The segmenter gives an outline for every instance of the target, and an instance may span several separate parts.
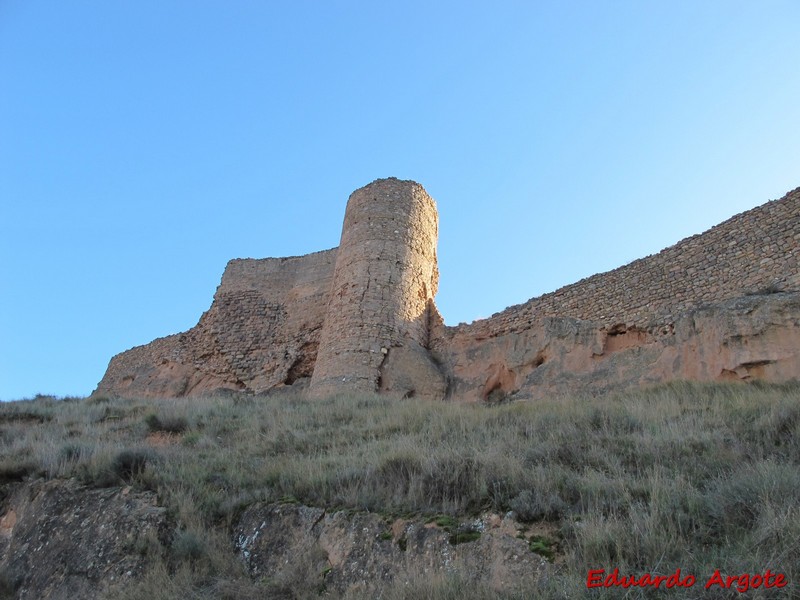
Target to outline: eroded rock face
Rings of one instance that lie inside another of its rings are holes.
[[[675,380],[721,381],[761,379],[778,382],[800,377],[800,293],[776,293],[743,297],[685,312],[673,323],[652,325],[642,328],[620,324],[610,327],[591,321],[550,317],[542,319],[523,331],[501,335],[487,339],[463,329],[454,334],[441,345],[438,354],[446,370],[453,374],[452,396],[468,400],[536,399],[554,395],[619,390]]]
[[[542,557],[531,552],[526,541],[516,537],[520,526],[512,520],[494,515],[487,515],[466,524],[477,539],[453,545],[452,534],[433,524],[421,521],[389,520],[371,513],[327,512],[321,509],[294,505],[257,504],[246,510],[235,531],[236,547],[252,576],[283,582],[290,588],[323,589],[334,594],[359,592],[370,595],[389,585],[458,572],[472,581],[487,584],[496,590],[528,591],[534,589],[547,564]]]
[[[409,582],[429,584],[438,576],[453,575],[500,590],[533,591],[548,572],[549,564],[531,549],[521,534],[527,530],[509,516],[489,515],[466,520],[448,530],[420,519],[387,519],[376,514],[347,511],[331,511],[298,505],[257,503],[247,508],[232,529],[230,551],[237,554],[245,564],[241,577],[270,581],[270,589],[277,594],[284,590],[287,598],[304,597],[324,591],[332,599],[351,592],[358,597],[373,597],[391,585]],[[133,491],[130,487],[95,489],[77,484],[74,480],[41,480],[7,484],[0,491],[6,495],[0,506],[0,593],[21,600],[85,600],[113,598],[123,588],[138,585],[151,567],[164,560],[163,551],[170,546],[175,525],[168,518],[166,509],[158,505],[155,493]]]
[[[414,344],[385,348],[385,358],[379,369],[378,392],[387,393],[399,398],[406,398],[415,397],[433,400],[441,400],[446,396],[448,384],[439,364],[435,362],[428,350]]]
[[[130,397],[173,397],[205,395],[223,390],[260,392],[288,385],[312,375],[322,326],[327,308],[336,255],[335,249],[299,257],[276,259],[249,259],[233,260],[228,263],[210,309],[203,314],[198,324],[187,332],[158,339],[144,346],[139,346],[115,356],[94,394]]]
[[[148,536],[158,539],[164,534],[166,526],[166,510],[157,505],[155,492],[132,492],[129,488],[89,489],[70,481],[56,480],[19,485],[4,503],[0,520],[0,561],[6,582],[16,588],[15,598],[19,600],[66,600],[99,598],[109,588],[137,578],[146,566],[145,550]]]
[[[230,261],[210,308],[191,331],[159,339],[115,356],[95,393],[131,397],[178,397],[233,390],[257,393],[291,389],[316,397],[338,392],[384,392],[393,395],[492,401],[510,397],[538,397],[550,393],[595,392],[675,379],[728,380],[759,378],[775,381],[800,377],[800,368],[791,347],[797,348],[796,306],[773,292],[800,292],[800,187],[783,197],[733,217],[706,232],[683,240],[660,252],[533,299],[471,324],[446,328],[433,301],[438,285],[436,250],[438,223],[435,203],[418,183],[391,178],[376,181],[351,194],[339,248],[295,258]]]

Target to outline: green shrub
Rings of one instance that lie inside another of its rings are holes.
[[[179,562],[187,562],[196,561],[202,558],[206,555],[206,548],[204,542],[195,532],[184,530],[179,530],[175,535],[170,549],[173,559]]]
[[[455,545],[472,542],[478,540],[481,535],[481,531],[471,530],[458,531],[454,532],[449,538],[450,545]]]
[[[134,448],[115,451],[111,449],[97,450],[90,457],[79,464],[76,471],[78,477],[83,483],[96,487],[108,487],[128,483],[132,483],[143,475],[148,464],[154,462],[155,458],[154,452],[145,448]]]
[[[534,535],[529,540],[529,549],[533,552],[542,556],[552,563],[555,556],[555,553],[553,549],[553,541],[547,537]]]

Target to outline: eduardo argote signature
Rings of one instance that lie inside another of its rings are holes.
[[[638,575],[620,575],[619,569],[617,567],[607,575],[605,569],[598,569],[588,570],[586,588],[635,587],[646,587],[659,588],[663,585],[666,589],[679,588],[688,588],[695,585],[697,578],[691,574],[682,575],[680,568],[670,575],[653,575],[649,573]],[[778,573],[767,569],[762,573],[751,574],[745,573],[738,575],[723,575],[718,568],[705,582],[704,587],[708,589],[716,586],[723,589],[734,589],[742,594],[750,589],[767,588],[783,588],[789,583],[783,573]]]

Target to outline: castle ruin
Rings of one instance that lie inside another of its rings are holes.
[[[408,181],[385,180],[376,182],[353,193],[348,201],[327,309],[320,336],[320,343],[310,384],[312,395],[322,396],[342,389],[365,392],[374,391],[383,383],[380,374],[391,350],[403,348],[423,362],[430,342],[429,314],[439,284],[436,251],[438,235],[438,215],[434,201],[418,183]]]
[[[735,216],[704,233],[686,239],[658,253],[583,280],[471,324],[446,327],[433,301],[439,284],[436,251],[439,220],[434,202],[419,183],[392,178],[378,180],[354,192],[348,200],[340,247],[299,257],[233,260],[228,263],[211,306],[190,331],[162,338],[114,356],[95,393],[131,397],[180,397],[232,390],[259,393],[295,388],[314,398],[341,392],[378,392],[404,397],[475,400],[542,397],[554,393],[596,393],[680,379],[715,381],[760,379],[782,381],[800,377],[800,190]]]

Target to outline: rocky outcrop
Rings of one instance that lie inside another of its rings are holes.
[[[343,593],[356,594],[360,597],[376,597],[381,589],[414,581],[432,581],[438,576],[458,574],[472,582],[486,585],[498,591],[532,591],[545,570],[547,562],[532,551],[521,533],[522,527],[512,519],[489,514],[463,523],[449,530],[420,520],[388,519],[372,513],[327,512],[322,509],[287,504],[251,506],[243,515],[235,531],[236,547],[252,576],[285,582],[291,587],[317,588],[337,597]]]
[[[147,552],[152,540],[157,540],[166,533],[166,510],[157,504],[155,492],[134,492],[129,488],[89,489],[70,481],[55,480],[46,482],[40,481],[18,485],[3,503],[0,521],[0,566],[5,592],[18,600],[63,600],[100,598],[107,589],[133,581],[141,575],[147,564]]]
[[[497,590],[533,590],[548,568],[545,560],[530,549],[525,527],[511,518],[490,514],[456,523],[452,518],[443,526],[417,519],[389,519],[373,513],[332,511],[292,504],[255,504],[248,507],[232,527],[229,552],[242,561],[241,580],[270,581],[274,592],[287,591],[286,596],[263,597],[311,597],[297,595],[303,590],[313,595],[324,590],[326,597],[376,597],[381,590],[409,582],[432,584],[437,578],[454,575]],[[153,492],[134,491],[130,487],[95,489],[79,485],[73,480],[36,480],[0,487],[6,497],[0,504],[0,596],[26,600],[86,600],[117,597],[119,591],[139,584],[152,566],[163,562],[175,538],[175,526]]]
[[[800,291],[800,189],[730,219],[704,233],[609,272],[593,276],[471,324],[446,328],[433,301],[438,285],[436,250],[438,218],[433,200],[418,183],[393,179],[377,180],[353,193],[349,200],[339,248],[295,258],[230,261],[210,308],[191,331],[159,339],[115,356],[95,393],[131,397],[169,397],[199,395],[226,390],[269,392],[296,385],[315,398],[340,391],[379,392],[405,397],[497,400],[509,396],[536,398],[549,393],[599,391],[678,379],[764,379],[776,381],[798,377],[796,306],[787,294]]]
[[[446,371],[452,373],[451,395],[460,399],[494,401],[512,398],[538,399],[555,394],[598,393],[678,380],[721,381],[762,379],[779,383],[800,376],[800,293],[776,293],[747,296],[687,311],[673,322],[665,324],[653,323],[643,327],[620,324],[609,326],[602,323],[569,318],[545,317],[523,331],[485,338],[466,329],[455,331],[440,346],[437,355]]]

